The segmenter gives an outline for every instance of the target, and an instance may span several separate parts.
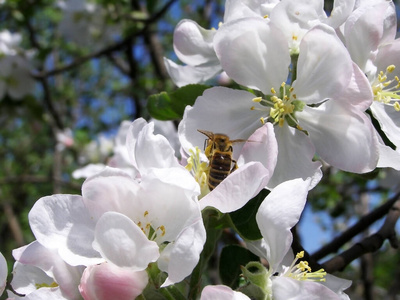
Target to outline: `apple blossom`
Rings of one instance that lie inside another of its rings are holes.
[[[71,266],[61,259],[56,250],[48,248],[36,241],[17,249],[13,250],[13,255],[16,260],[13,271],[13,279],[11,283],[12,287],[19,294],[26,295],[26,298],[43,297],[46,295],[53,299],[80,299],[80,293],[78,289],[78,285],[85,266]]]
[[[378,157],[378,144],[372,124],[364,113],[364,109],[368,107],[372,101],[372,91],[364,75],[352,61],[347,51],[332,29],[325,25],[319,25],[308,31],[302,40],[297,65],[296,79],[291,87],[281,83],[286,81],[290,57],[286,42],[279,33],[279,29],[256,18],[229,23],[220,28],[214,40],[215,47],[223,68],[231,78],[239,83],[259,90],[269,96],[253,97],[251,93],[240,91],[229,92],[220,88],[214,88],[205,92],[196,102],[192,109],[187,109],[182,123],[195,123],[200,129],[202,124],[207,124],[207,130],[222,131],[231,127],[247,133],[241,137],[247,139],[250,133],[267,121],[273,122],[278,143],[278,160],[275,173],[268,186],[272,187],[288,179],[299,177],[306,178],[314,175],[318,177],[319,169],[318,163],[310,161],[315,152],[328,163],[343,170],[358,173],[368,172],[376,168]],[[189,136],[194,135],[194,127],[185,133]],[[251,100],[256,101],[254,105],[249,104]],[[296,156],[291,155],[296,148]]]
[[[350,285],[349,281],[327,276],[323,269],[313,272],[306,261],[300,261],[305,253],[299,253],[293,258],[291,247],[293,237],[290,230],[297,223],[304,208],[311,180],[294,179],[280,184],[270,193],[262,203],[256,215],[256,219],[263,237],[260,241],[248,242],[249,249],[260,256],[268,260],[269,266],[267,271],[260,263],[251,262],[243,269],[245,277],[248,277],[250,281],[257,284],[266,294],[266,299],[284,300],[289,299],[349,299],[342,291]],[[251,267],[259,269],[256,275],[251,272]]]
[[[173,46],[178,59],[187,65],[183,66],[179,65],[164,57],[164,63],[171,78],[178,87],[193,83],[201,83],[213,78],[222,72],[220,63],[215,53],[213,42],[214,37],[218,29],[213,28],[208,30],[203,28],[194,21],[185,19],[179,22],[175,28],[173,37],[174,41]],[[280,1],[276,0],[255,1],[227,0],[225,4],[225,10],[223,24],[246,17],[256,17],[261,19],[270,12],[275,5]]]
[[[168,285],[182,280],[191,273],[197,262],[205,240],[205,231],[197,198],[199,192],[197,184],[186,170],[178,168],[154,169],[142,175],[139,182],[120,170],[107,167],[105,170],[87,179],[82,186],[82,196],[74,195],[55,195],[39,199],[30,212],[29,219],[32,230],[38,240],[52,249],[57,249],[61,257],[72,265],[92,265],[106,261],[115,265],[137,271],[144,270],[149,263],[157,261],[160,269],[168,273],[168,277],[163,285]]]
[[[345,24],[343,33],[346,46],[352,58],[358,65],[366,75],[372,88],[374,101],[370,106],[372,114],[378,121],[382,130],[398,150],[400,145],[400,83],[399,79],[400,73],[400,39],[395,39],[397,25],[395,8],[392,1],[361,1],[361,5],[353,12]],[[391,163],[381,163],[377,166],[386,167],[393,167]],[[383,149],[382,156],[386,155],[391,149]],[[397,159],[399,159],[395,152],[389,153]]]

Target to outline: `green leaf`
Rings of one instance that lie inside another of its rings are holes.
[[[241,266],[244,266],[251,261],[259,261],[259,258],[248,250],[240,246],[236,245],[228,245],[222,249],[219,265],[219,270],[220,276],[222,283],[235,289],[239,286],[241,270]]]
[[[148,99],[147,108],[151,116],[156,119],[161,120],[173,120],[182,118],[186,106],[194,104],[198,96],[201,96],[206,89],[210,88],[210,86],[201,85],[197,84],[191,84],[180,88],[170,93],[164,92],[150,96]]]
[[[229,214],[237,232],[245,239],[250,240],[257,240],[263,238],[258,227],[255,217],[259,207],[264,199],[269,194],[268,190],[264,189],[256,196],[252,199],[244,206],[240,209],[236,211]]]

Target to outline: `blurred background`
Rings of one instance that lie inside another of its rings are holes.
[[[64,1],[44,0],[1,0],[0,5],[0,246],[0,250],[7,259],[10,271],[14,262],[10,251],[34,240],[28,221],[28,213],[35,201],[44,196],[58,193],[79,194],[83,180],[77,172],[73,177],[73,172],[89,164],[104,164],[109,162],[119,142],[116,137],[122,121],[132,121],[137,117],[151,118],[146,105],[149,95],[176,89],[164,67],[163,56],[179,63],[173,51],[173,29],[182,18],[192,19],[205,28],[217,27],[223,18],[225,0],[166,1],[162,0],[68,0]],[[353,224],[391,197],[398,182],[398,174],[380,170],[363,176],[349,174],[325,167],[323,182],[310,193],[307,207],[296,231],[299,239],[307,251],[314,253]],[[353,280],[350,299],[400,299],[400,253],[386,242],[379,252],[367,255],[348,266],[339,276]],[[357,236],[351,243],[379,229],[381,219]],[[332,10],[332,1],[325,1],[326,11]],[[210,84],[226,84],[223,77]],[[159,124],[160,129],[171,125]],[[173,124],[178,125],[178,118]]]

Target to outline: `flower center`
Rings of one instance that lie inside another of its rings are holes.
[[[187,160],[187,164],[185,168],[191,173],[200,186],[201,192],[200,198],[205,195],[209,192],[209,190],[207,182],[207,174],[209,169],[207,163],[200,160],[200,153],[201,153],[200,149],[196,146],[194,152],[193,149],[189,149],[190,155],[190,156]]]
[[[284,276],[289,277],[297,280],[306,281],[317,281],[322,282],[326,281],[326,273],[323,269],[313,272],[309,266],[307,261],[300,261],[296,263],[299,259],[304,257],[304,251],[300,251],[296,256],[290,267],[281,275]]]
[[[146,210],[143,215],[143,221],[138,221],[136,224],[140,227],[143,232],[148,238],[150,240],[155,241],[156,239],[164,236],[166,232],[165,226],[161,225],[155,228],[149,219],[149,212]]]
[[[296,99],[296,94],[293,93],[293,88],[291,87],[287,89],[286,83],[282,83],[279,92],[280,90],[279,96],[274,88],[271,89],[272,96],[270,96],[268,100],[261,97],[257,97],[251,100],[254,102],[259,103],[265,107],[251,107],[251,110],[265,111],[268,115],[268,117],[261,117],[260,120],[263,125],[265,122],[270,121],[275,125],[278,124],[281,128],[286,121],[288,125],[296,128],[300,130],[303,130],[299,124],[295,116],[295,111],[301,111],[305,104],[303,102]]]
[[[380,102],[393,107],[396,111],[400,111],[400,102],[399,104],[400,96],[400,81],[398,76],[394,76],[392,79],[388,79],[388,75],[390,75],[395,69],[395,65],[391,65],[387,67],[385,72],[380,71],[377,77],[372,84],[372,88],[374,95],[374,101]]]

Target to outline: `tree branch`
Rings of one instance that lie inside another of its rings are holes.
[[[359,221],[339,236],[334,239],[328,244],[324,246],[319,250],[310,256],[313,260],[317,261],[323,258],[332,253],[336,253],[343,245],[349,241],[354,237],[363,231],[376,221],[380,219],[387,214],[394,204],[398,199],[400,197],[400,193],[398,193],[390,199],[385,203],[367,215],[361,217]]]
[[[325,270],[329,273],[342,270],[351,262],[355,259],[360,257],[364,254],[374,252],[381,248],[385,240],[388,239],[392,247],[397,249],[399,247],[399,243],[396,237],[395,226],[397,221],[400,216],[400,200],[399,195],[396,195],[394,203],[390,208],[387,216],[384,223],[378,232],[366,238],[360,242],[355,244],[349,249],[345,251],[339,255],[329,260],[322,264]],[[392,201],[388,201],[385,205],[390,202]]]

